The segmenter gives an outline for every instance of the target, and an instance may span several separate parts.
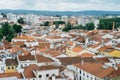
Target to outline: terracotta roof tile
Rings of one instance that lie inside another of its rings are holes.
[[[75,64],[73,65],[87,72],[96,76],[100,78],[103,78],[107,76],[113,71],[114,71],[114,68],[110,67],[106,68],[106,69],[102,67],[104,65],[102,63],[94,62],[95,63],[84,62],[83,64],[77,63],[79,64]],[[104,74],[103,75],[103,73],[104,73]]]
[[[83,48],[79,46],[80,47],[74,47],[72,50],[77,53],[85,49],[83,49]]]
[[[38,54],[37,56],[36,54],[36,58],[38,62],[53,62],[53,60],[51,60],[51,59]]]
[[[113,71],[113,72],[110,73],[108,77],[111,78],[119,78],[120,76],[120,66],[118,69]]]
[[[15,46],[11,48],[7,51],[10,53],[15,53],[19,51],[21,49],[19,47]]]
[[[85,53],[79,56],[82,57],[92,57],[96,55],[89,53]]]
[[[52,49],[48,50],[44,53],[51,55],[52,57],[56,57],[61,54],[62,54],[62,52]]]
[[[39,69],[39,66],[38,66],[34,64],[32,65],[31,65],[27,67],[25,67],[24,72],[25,77],[28,78],[35,78],[35,76],[33,72],[34,69]]]
[[[97,50],[100,52],[112,52],[110,51],[115,50],[111,47],[113,46],[104,46],[101,48]]]
[[[46,38],[53,39],[61,39],[63,37],[59,36],[46,36]]]
[[[87,47],[92,48],[96,48],[101,45],[100,44],[99,42],[98,44],[90,45]]]
[[[66,57],[64,58],[58,58],[63,65],[75,64],[76,63],[81,63],[82,59],[83,60],[86,62],[91,62],[92,63],[97,61],[91,57]]]
[[[35,61],[35,56],[30,54],[26,55],[22,55],[24,56],[20,55],[18,57],[20,61],[26,61],[28,60],[31,61]]]
[[[104,57],[100,58],[94,58],[99,62],[103,62],[101,63],[110,62],[107,57]]]
[[[22,79],[23,77],[21,73],[15,72],[13,73],[0,73],[0,78],[10,77],[14,77],[14,76],[18,78],[18,79]]]
[[[7,59],[6,58],[5,63],[7,66],[14,65],[18,65],[17,59]]]

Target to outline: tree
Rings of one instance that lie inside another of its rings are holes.
[[[65,24],[65,22],[63,21],[54,21],[53,24]]]
[[[13,30],[14,29],[16,33],[20,33],[22,30],[20,29],[22,29],[21,25],[14,24],[13,26]]]
[[[84,26],[80,25],[72,27],[72,29],[80,29],[84,30]]]
[[[44,26],[49,26],[50,22],[49,24],[49,21],[46,21],[44,24]]]
[[[18,19],[18,23],[23,24],[25,23],[23,18],[19,18],[21,19]]]
[[[3,38],[3,35],[4,34],[0,33],[0,42]]]
[[[112,30],[113,26],[113,22],[116,24],[114,25],[115,27],[116,30],[120,25],[120,18],[111,18],[109,19],[100,19],[100,21],[98,29],[99,29]]]
[[[6,36],[6,40],[10,42],[11,42],[11,41],[14,36],[15,31],[14,30],[12,27],[9,31],[9,35]]]
[[[94,30],[95,27],[93,22],[91,23],[87,23],[86,26],[86,30]]]
[[[7,15],[3,13],[0,14],[4,17],[2,18],[7,18]]]
[[[6,23],[2,25],[2,32],[3,36],[7,36],[9,33],[10,26],[9,23],[6,22]]]
[[[0,35],[0,39],[4,38],[2,37],[4,36],[6,40],[10,42],[14,36],[15,31],[14,31],[13,27],[10,26],[9,23],[6,23],[2,25],[2,29],[0,29],[1,33],[2,32]],[[2,30],[3,31],[1,31],[1,30]]]
[[[67,32],[72,29],[72,25],[69,23],[67,23],[65,27],[65,29],[64,27],[62,31],[67,31]]]

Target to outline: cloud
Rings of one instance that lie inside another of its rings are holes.
[[[60,11],[74,11],[89,10],[120,10],[120,4],[119,6],[120,0],[13,0],[15,1],[11,0],[0,0],[0,9],[25,9],[40,10],[45,10]]]

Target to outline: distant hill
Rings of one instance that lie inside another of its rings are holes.
[[[48,11],[34,10],[20,10],[22,9],[18,10],[4,9],[0,9],[0,12],[4,13],[8,13],[11,12],[9,13],[23,14],[28,14],[32,13],[30,14],[43,15],[51,15],[56,16],[61,15],[59,16],[64,15],[71,16],[72,15],[76,16],[83,15],[92,15],[96,16],[107,15],[120,15],[120,11],[99,11],[95,10],[83,11],[75,11],[77,12],[69,11]]]

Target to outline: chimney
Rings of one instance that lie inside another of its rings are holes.
[[[84,60],[82,59],[81,64],[83,67],[84,63]]]
[[[112,29],[114,32],[115,26],[115,22],[113,20],[113,25]]]
[[[22,32],[20,36],[22,39]]]

